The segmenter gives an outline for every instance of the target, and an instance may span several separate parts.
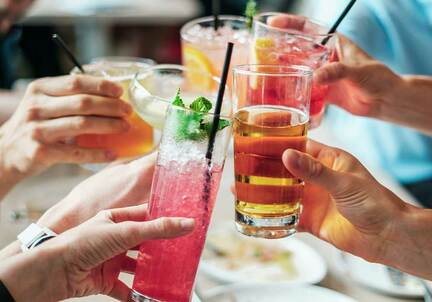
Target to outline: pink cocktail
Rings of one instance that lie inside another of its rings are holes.
[[[271,26],[272,22],[270,19],[282,15],[278,13],[266,13],[258,16],[254,22],[254,32],[253,37],[251,62],[254,64],[279,65],[285,66],[298,65],[307,66],[315,70],[329,62],[334,52],[334,42],[333,35],[328,35],[326,28],[303,17],[290,15],[283,15],[285,18],[284,22],[279,22],[278,26],[283,25],[285,28]],[[325,102],[327,95],[328,87],[314,84],[313,87],[310,108],[310,122],[313,128],[319,125],[325,108]],[[326,38],[330,39],[324,47],[321,43]]]
[[[133,301],[190,302],[196,273],[203,248],[222,173],[226,150],[231,133],[231,127],[227,127],[217,134],[211,167],[209,167],[206,155],[208,137],[188,139],[186,134],[182,132],[185,128],[179,122],[187,122],[195,118],[194,113],[182,108],[171,106],[168,112],[152,186],[150,201],[149,219],[155,219],[161,217],[180,217],[195,218],[195,228],[192,234],[176,239],[151,241],[143,243],[140,247],[131,300]],[[212,118],[212,114],[207,114],[207,118]]]

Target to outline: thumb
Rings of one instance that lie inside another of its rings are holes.
[[[338,62],[334,62],[326,65],[316,70],[314,76],[314,80],[317,84],[322,85],[327,85],[332,84],[341,80],[347,79],[359,84],[363,82],[365,78],[364,68],[355,67],[349,66],[343,63]]]
[[[350,182],[350,176],[345,173],[332,170],[316,159],[307,154],[291,149],[285,151],[282,157],[283,162],[288,171],[296,177],[304,180],[304,181],[312,183],[325,189],[335,198],[339,196],[343,196],[349,188]]]

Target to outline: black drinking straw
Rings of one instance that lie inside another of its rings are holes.
[[[356,2],[358,0],[351,0],[347,6],[334,24],[331,28],[328,33],[329,36],[328,36],[322,40],[321,45],[323,45],[323,46],[327,44],[331,37],[330,35],[335,33],[337,29],[341,23],[350,11]]]
[[[214,19],[214,30],[217,31],[219,27],[219,22],[220,4],[220,0],[212,0],[212,11]]]
[[[218,128],[220,119],[220,115],[227,81],[229,70],[232,54],[234,44],[232,42],[228,42],[227,49],[223,69],[222,75],[219,87],[213,121],[212,126],[209,137],[209,141],[206,156],[207,160],[211,163],[214,146],[216,135]]]
[[[82,66],[78,61],[71,51],[60,36],[61,35],[55,34],[53,34],[52,38],[53,40],[57,45],[60,48],[65,52],[67,56],[74,65],[84,74],[85,72]]]
[[[205,206],[206,212],[208,209],[208,205],[211,192],[211,167],[215,140],[220,120],[220,116],[228,75],[232,54],[234,43],[228,42],[227,49],[224,64],[222,75],[219,87],[212,125],[209,137],[209,141],[206,154],[207,164],[208,169],[206,170],[205,177],[205,181],[203,195],[203,199],[205,202]]]

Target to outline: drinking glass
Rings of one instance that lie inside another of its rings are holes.
[[[289,236],[295,233],[301,211],[301,203],[303,195],[304,184],[302,180],[292,176],[282,163],[282,155],[286,149],[294,149],[304,152],[306,147],[313,70],[308,67],[304,66],[245,65],[234,68],[234,80],[233,95],[237,110],[235,114],[233,127],[234,135],[235,199],[235,218],[237,230],[246,235],[265,238],[280,238]]]
[[[135,111],[126,119],[130,125],[128,132],[119,134],[89,134],[81,135],[76,138],[76,142],[78,146],[88,148],[108,149],[113,151],[117,154],[118,158],[129,158],[134,157],[148,153],[154,149],[153,136],[153,131],[152,127],[140,118]],[[126,102],[130,102],[128,91],[129,86],[135,74],[140,71],[146,70],[156,63],[149,59],[125,57],[104,57],[95,59],[90,64],[83,66],[86,73],[90,75],[102,77],[119,84],[123,87],[123,95],[120,97]],[[78,73],[78,69],[74,69],[71,73]],[[88,165],[93,167],[94,165]]]
[[[189,68],[212,74],[217,77],[221,77],[226,51],[226,46],[229,41],[235,44],[232,57],[231,66],[239,65],[248,63],[250,35],[250,31],[247,27],[247,23],[245,18],[240,16],[220,15],[219,18],[218,29],[214,30],[214,17],[206,17],[193,20],[183,26],[181,30],[182,56],[183,65]],[[228,86],[231,86],[232,80],[232,73],[230,72],[228,78]]]
[[[195,219],[195,229],[191,234],[176,239],[147,241],[140,246],[132,292],[130,296],[130,301],[144,301],[187,302],[191,301],[191,295],[197,270],[216,197],[232,130],[229,117],[221,117],[227,127],[217,132],[211,162],[206,156],[209,140],[207,131],[199,125],[211,125],[214,117],[213,113],[198,113],[185,108],[173,105],[169,105],[154,175],[149,204],[149,219],[155,219],[161,217],[186,217]]]
[[[187,106],[198,96],[203,96],[209,99],[216,99],[217,91],[220,81],[217,77],[207,73],[202,73],[180,65],[162,64],[150,68],[136,74],[130,86],[129,91],[130,99],[136,113],[146,122],[153,127],[154,133],[155,143],[160,142],[161,133],[165,123],[167,109],[179,90],[182,97]],[[222,114],[227,115],[231,115],[232,107],[229,97],[225,97],[222,110]],[[208,83],[208,85],[197,85],[196,78],[199,78]],[[230,95],[227,88],[225,95]]]
[[[304,17],[291,15],[285,15],[289,18],[290,22],[285,29],[278,28],[268,25],[270,19],[280,15],[282,13],[265,13],[257,16],[254,21],[253,26],[253,40],[251,49],[252,53],[250,57],[253,64],[285,65],[301,65],[308,66],[315,70],[329,62],[335,50],[335,34],[327,34],[328,30],[327,27]],[[319,126],[321,122],[325,109],[325,100],[328,91],[328,87],[324,85],[313,85],[310,111],[311,119],[310,123],[312,128]],[[326,45],[321,44],[324,39],[329,39]]]

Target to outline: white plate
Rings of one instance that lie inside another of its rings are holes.
[[[370,263],[358,257],[346,253],[338,252],[336,255],[336,261],[338,264],[341,271],[350,277],[356,282],[362,285],[387,295],[405,298],[420,298],[424,297],[424,287],[419,279],[404,273],[395,272],[385,266],[380,264]],[[393,281],[394,279],[403,281],[399,285]]]
[[[250,286],[234,285],[217,288],[207,292],[206,297],[209,301],[228,302],[354,302],[356,301],[349,297],[328,289],[316,286],[309,285],[299,286],[290,286],[286,284],[268,284],[266,285]]]
[[[318,283],[325,277],[327,270],[327,266],[323,258],[312,248],[303,242],[293,237],[279,240],[266,240],[246,237],[236,232],[233,226],[227,230],[222,232],[234,232],[242,240],[259,240],[264,244],[278,244],[283,248],[291,252],[293,259],[293,264],[297,273],[295,277],[279,283],[298,284],[314,284]],[[233,271],[222,267],[210,259],[203,257],[201,261],[199,271],[217,281],[223,283],[252,283],[256,284],[274,282],[271,277],[272,272],[272,268],[264,266],[252,268],[246,264],[241,269]],[[211,232],[208,236],[212,236]],[[223,231],[218,231],[218,233]]]

